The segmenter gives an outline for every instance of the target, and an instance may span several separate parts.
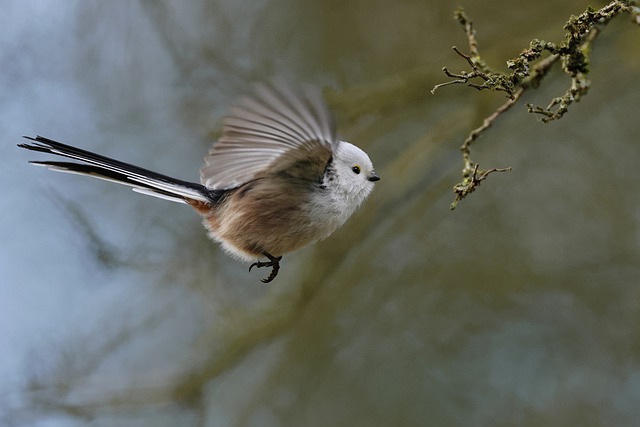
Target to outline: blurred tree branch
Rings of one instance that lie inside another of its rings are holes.
[[[512,168],[502,168],[480,169],[478,164],[471,159],[470,147],[479,136],[493,125],[497,119],[519,101],[525,91],[532,88],[537,88],[554,65],[560,61],[564,72],[571,78],[571,84],[564,94],[554,98],[544,107],[526,104],[528,112],[539,115],[541,121],[545,123],[562,118],[572,104],[579,101],[589,90],[590,82],[587,77],[589,72],[589,57],[592,45],[609,21],[623,12],[631,14],[633,22],[640,25],[640,8],[635,0],[615,0],[597,10],[590,7],[578,16],[571,16],[563,28],[567,31],[563,41],[556,43],[535,39],[516,57],[507,61],[507,66],[511,71],[506,73],[494,70],[484,60],[479,52],[475,28],[463,9],[456,10],[455,17],[466,33],[469,47],[469,55],[454,46],[453,50],[468,63],[472,71],[451,72],[446,67],[442,69],[446,76],[453,79],[433,86],[432,93],[445,86],[461,84],[477,89],[503,92],[507,94],[508,100],[487,117],[479,127],[471,131],[461,146],[464,165],[462,170],[463,180],[453,187],[456,197],[450,208],[454,210],[458,202],[476,190],[479,185],[492,173],[510,171]],[[543,58],[544,53],[550,54]]]

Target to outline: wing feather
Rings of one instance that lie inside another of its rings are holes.
[[[228,117],[223,120],[222,136],[212,147],[200,172],[202,184],[210,189],[227,189],[234,188],[253,179],[258,175],[281,170],[289,166],[295,158],[297,162],[305,156],[316,155],[321,159],[310,163],[319,165],[310,169],[309,174],[319,175],[323,171],[321,162],[327,162],[339,142],[336,133],[334,120],[319,90],[310,86],[295,90],[287,85],[281,80],[276,80],[267,85],[256,85],[254,97],[242,97],[235,108],[231,109]]]

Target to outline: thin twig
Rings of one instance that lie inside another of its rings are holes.
[[[442,70],[448,77],[455,79],[450,81],[445,82],[435,85],[430,92],[434,94],[436,90],[444,86],[455,84],[465,84],[470,87],[474,88],[478,90],[489,89],[496,91],[503,91],[507,93],[509,97],[513,97],[513,90],[510,84],[505,84],[506,80],[499,75],[495,74],[489,74],[481,69],[478,65],[478,61],[474,58],[462,52],[455,45],[451,48],[460,56],[465,59],[472,68],[471,72],[462,71],[458,74],[450,72],[445,66]],[[474,83],[469,81],[476,78],[484,80],[483,84]],[[486,66],[481,67],[486,69]]]

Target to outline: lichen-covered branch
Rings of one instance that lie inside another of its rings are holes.
[[[462,170],[463,180],[454,186],[456,197],[450,208],[455,209],[457,203],[475,190],[492,173],[512,170],[509,168],[492,168],[484,171],[471,158],[470,145],[503,114],[517,103],[526,90],[537,87],[555,64],[561,62],[563,71],[571,78],[571,83],[563,95],[554,98],[544,107],[526,104],[528,111],[539,116],[542,123],[559,119],[568,112],[569,107],[588,93],[590,82],[588,78],[589,68],[589,56],[592,45],[607,23],[622,12],[631,14],[633,22],[640,24],[640,9],[634,0],[616,0],[597,10],[590,7],[579,15],[570,17],[564,27],[566,31],[565,39],[558,43],[535,39],[516,57],[506,62],[510,72],[500,72],[493,69],[484,61],[479,52],[475,28],[463,9],[456,10],[455,17],[466,33],[469,47],[469,55],[454,46],[453,50],[469,64],[471,71],[452,72],[445,67],[443,71],[451,80],[435,85],[431,93],[443,87],[455,84],[462,84],[479,90],[504,91],[509,99],[483,121],[482,125],[472,131],[461,146],[464,165]]]

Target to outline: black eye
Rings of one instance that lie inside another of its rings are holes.
[[[356,174],[359,174],[361,171],[360,167],[356,165],[352,167],[352,171]]]

